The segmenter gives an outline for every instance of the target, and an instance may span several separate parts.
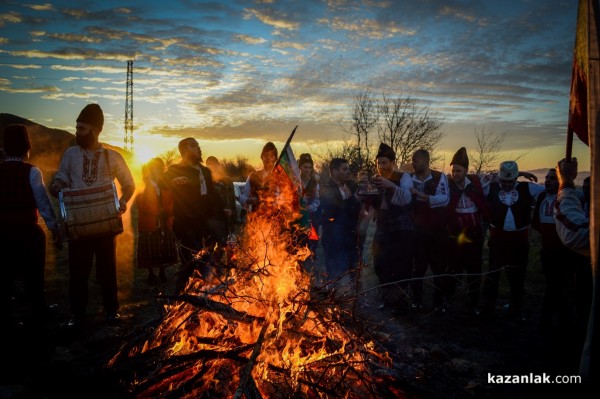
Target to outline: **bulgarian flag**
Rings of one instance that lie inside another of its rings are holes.
[[[292,132],[285,145],[282,151],[278,160],[278,163],[285,173],[290,180],[293,185],[301,192],[301,180],[299,167],[291,146],[291,141],[295,133],[297,125]]]

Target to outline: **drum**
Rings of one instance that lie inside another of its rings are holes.
[[[64,189],[59,194],[59,202],[61,215],[63,220],[67,236],[69,240],[75,240],[85,238],[91,238],[119,234],[123,232],[123,228],[117,191],[114,182],[106,185],[97,187],[81,189]]]

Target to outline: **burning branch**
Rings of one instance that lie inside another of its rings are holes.
[[[289,222],[282,222],[283,211],[276,209],[271,213],[249,214],[244,238],[232,257],[239,266],[224,268],[226,275],[216,276],[212,282],[193,276],[180,295],[162,295],[161,299],[167,300],[166,314],[159,326],[148,333],[143,343],[125,344],[109,364],[114,368],[136,369],[135,379],[129,383],[130,390],[138,397],[222,397],[249,398],[302,396],[317,397],[387,397],[391,392],[373,375],[390,367],[392,359],[369,335],[361,323],[352,316],[357,294],[339,293],[327,287],[310,287],[310,278],[301,265],[309,253],[305,248],[293,248]]]

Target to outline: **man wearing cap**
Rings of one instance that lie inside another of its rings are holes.
[[[413,197],[412,211],[416,229],[415,256],[413,278],[413,309],[422,309],[423,280],[429,264],[434,275],[446,274],[447,268],[446,249],[447,245],[446,216],[446,207],[449,201],[449,193],[447,177],[441,172],[430,169],[430,158],[428,150],[420,149],[413,154],[412,161],[413,170],[412,179],[413,186],[410,190]],[[436,312],[443,313],[447,310],[444,303],[444,281],[440,278],[434,278],[433,283],[434,288],[433,303]]]
[[[449,235],[448,246],[448,261],[450,274],[456,274],[466,270],[467,274],[467,279],[469,302],[472,311],[475,315],[479,314],[478,305],[480,293],[481,280],[483,243],[484,239],[483,235],[482,220],[489,220],[489,211],[480,176],[473,174],[468,174],[469,161],[466,149],[462,146],[454,155],[450,164],[451,168],[451,178],[449,182],[450,197],[447,209],[447,219]],[[458,278],[448,278],[447,283],[447,293],[450,298],[454,295]]]
[[[517,179],[520,175],[517,163],[513,161],[505,161],[500,164],[498,176],[498,182],[493,182],[487,187],[488,193],[487,197],[490,209],[489,268],[490,273],[486,277],[484,288],[484,316],[489,318],[493,315],[497,298],[501,269],[505,268],[507,277],[510,287],[510,303],[508,309],[508,316],[517,320],[522,320],[522,312],[524,292],[524,283],[529,251],[529,240],[528,231],[531,220],[531,209],[538,195],[545,190],[543,186],[529,182],[518,182]]]
[[[38,223],[38,211],[43,218],[55,241],[59,241],[59,230],[55,214],[44,185],[41,170],[37,167],[26,162],[31,147],[27,130],[24,125],[10,125],[5,127],[3,135],[3,145],[7,158],[0,165],[0,227],[0,252],[3,257],[3,271],[0,280],[0,317],[3,321],[10,313],[10,300],[16,273],[21,272],[24,278],[26,296],[30,303],[35,318],[44,317],[48,311],[44,296],[44,278],[46,239],[44,232]]]
[[[113,182],[116,176],[121,188],[120,212],[125,212],[135,189],[134,179],[122,155],[115,151],[104,147],[98,140],[103,128],[104,118],[103,112],[98,104],[88,104],[81,111],[76,122],[76,146],[69,147],[63,154],[58,171],[49,188],[52,195],[57,196],[62,188],[81,189],[105,186]],[[120,317],[117,312],[119,307],[117,292],[116,257],[116,237],[112,235],[101,237],[69,240],[69,297],[71,310],[74,318],[70,324],[80,328],[84,320],[88,302],[88,282],[92,267],[94,256],[96,260],[96,275],[101,288],[105,315],[108,321],[117,321]]]
[[[397,313],[401,313],[408,309],[408,281],[411,277],[414,247],[414,233],[415,227],[412,220],[411,209],[412,197],[410,191],[412,182],[410,174],[398,171],[395,167],[396,155],[392,148],[385,143],[381,143],[376,156],[376,160],[378,175],[374,176],[372,180],[381,193],[374,202],[376,229],[373,239],[372,248],[374,267],[375,272],[381,284],[401,281],[397,285],[385,286],[381,288],[383,307],[391,307]]]

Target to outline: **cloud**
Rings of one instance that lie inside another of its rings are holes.
[[[0,86],[0,91],[11,93],[31,94],[38,93],[53,93],[60,92],[59,88],[55,86],[46,86],[34,88],[14,88],[4,87]]]
[[[4,26],[8,23],[18,23],[22,22],[23,18],[22,17],[19,13],[13,12],[10,12],[6,13],[0,14],[0,27]]]
[[[98,72],[108,74],[122,74],[124,69],[121,67],[106,66],[94,65],[76,66],[72,65],[53,65],[49,67],[54,70],[60,70],[78,72]]]
[[[29,64],[0,64],[0,66],[8,67],[16,69],[38,69],[43,68],[39,65]]]
[[[5,44],[9,43],[9,40],[7,38],[1,37],[0,38],[0,44]]]
[[[299,22],[294,22],[286,19],[282,16],[274,15],[274,12],[265,11],[261,11],[254,9],[245,9],[246,14],[244,16],[245,19],[249,19],[253,16],[263,23],[267,25],[272,26],[276,28],[288,30],[298,30],[300,26]]]
[[[10,51],[11,56],[31,58],[53,58],[67,60],[109,60],[125,62],[136,57],[134,56],[119,53],[96,50],[76,48],[71,49],[67,49],[52,51],[32,50]]]
[[[285,48],[292,48],[298,50],[304,50],[308,47],[307,46],[306,44],[290,42],[277,41],[273,41],[272,44],[273,47],[278,49]]]
[[[449,6],[443,6],[440,10],[440,14],[446,16],[452,16],[456,18],[464,20],[468,22],[475,22],[479,21],[479,25],[485,25],[485,19],[479,19],[476,15],[469,13],[463,11]]]
[[[239,41],[241,41],[247,44],[254,45],[265,43],[267,40],[263,38],[258,37],[254,37],[247,35],[237,34],[239,35],[234,35],[234,40]]]
[[[57,39],[63,41],[70,42],[93,43],[100,43],[101,41],[100,39],[89,36],[69,33],[62,34],[58,33],[50,33],[45,36],[50,38]]]
[[[36,11],[53,11],[54,9],[53,5],[48,3],[42,5],[30,4],[24,4],[24,6]]]
[[[352,32],[359,37],[364,37],[372,39],[378,39],[391,38],[398,35],[407,36],[412,36],[416,34],[415,30],[404,28],[396,25],[395,21],[383,22],[372,19],[363,19],[351,21],[341,17],[335,17],[332,19],[322,18],[317,20],[318,23],[328,25],[332,30],[337,31],[339,30]]]

